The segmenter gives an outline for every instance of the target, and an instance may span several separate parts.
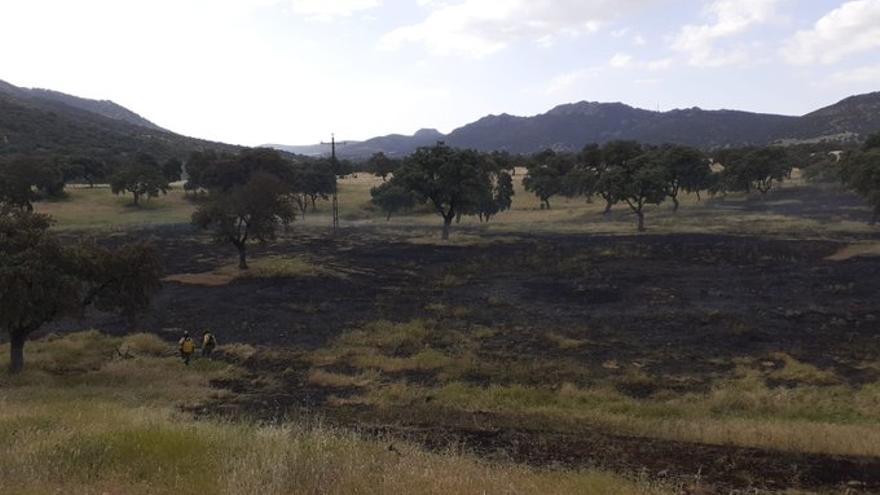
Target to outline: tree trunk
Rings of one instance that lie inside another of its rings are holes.
[[[140,194],[137,192],[133,192],[133,202],[134,206],[140,206],[140,202],[139,204],[140,198]]]
[[[680,205],[680,203],[677,197],[677,196],[674,195],[670,197],[673,201],[674,206],[673,207],[673,213],[677,213],[679,209]]]
[[[311,197],[311,208],[313,213],[317,211],[316,206],[316,197],[312,196],[314,197]]]
[[[544,198],[543,201],[545,206],[547,210],[549,210],[551,209],[551,205],[549,201],[549,198]]]
[[[246,246],[243,242],[242,244],[236,246],[238,250],[239,254],[239,270],[248,270],[249,268],[246,259]]]
[[[636,211],[636,213],[638,220],[638,230],[639,232],[643,232],[645,231],[644,214],[642,211]]]
[[[696,196],[698,201],[701,202],[702,200],[701,196],[701,192],[699,191],[700,190],[696,191]]]
[[[450,227],[454,218],[454,215],[444,216],[444,221],[441,239],[445,241],[449,240],[450,234]]]
[[[26,338],[25,334],[17,332],[12,332],[10,335],[10,365],[9,370],[10,374],[17,374],[22,372],[24,364],[24,356],[23,351]]]
[[[613,203],[609,200],[606,199],[606,206],[602,214],[606,216],[610,214],[613,207]]]

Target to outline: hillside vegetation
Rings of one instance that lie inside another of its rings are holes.
[[[25,90],[0,81],[0,155],[47,153],[68,156],[112,157],[145,151],[162,159],[173,157],[181,158],[196,150],[211,149],[235,151],[238,147],[182,136],[160,128],[130,111],[113,103],[81,99],[55,92]]]

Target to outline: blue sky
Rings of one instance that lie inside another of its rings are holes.
[[[335,133],[342,139],[361,139],[394,132],[411,133],[422,127],[436,127],[444,133],[492,112],[531,116],[572,100],[619,101],[644,108],[665,110],[684,107],[731,108],[774,113],[803,114],[853,94],[880,90],[880,0],[193,0],[1,0],[0,5],[0,78],[21,86],[45,87],[88,97],[113,100],[176,132],[250,146],[268,142],[305,145]]]

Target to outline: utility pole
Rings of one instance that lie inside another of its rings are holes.
[[[339,212],[338,189],[338,178],[337,173],[339,170],[339,165],[336,154],[336,148],[337,144],[335,140],[335,134],[331,133],[331,142],[327,143],[322,141],[322,145],[331,145],[331,162],[335,179],[332,194],[332,225],[333,233],[335,234],[339,227]],[[342,146],[347,145],[344,141],[343,143],[338,143]]]

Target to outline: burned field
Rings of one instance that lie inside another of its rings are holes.
[[[253,253],[254,259],[297,260],[297,271],[271,271],[250,277],[224,279],[215,268],[228,263],[230,253],[182,231],[152,232],[171,276],[140,327],[161,330],[172,340],[180,330],[213,329],[227,346],[222,357],[246,365],[249,377],[215,384],[233,393],[200,406],[197,412],[275,420],[311,413],[383,438],[406,438],[436,449],[461,448],[491,459],[507,459],[541,466],[600,467],[685,485],[696,479],[715,489],[801,489],[880,491],[878,380],[880,376],[879,302],[880,258],[839,256],[847,243],[711,235],[487,237],[476,246],[416,244],[403,235],[389,241],[388,233],[362,228],[345,231],[334,240],[316,232],[292,235]],[[125,322],[96,315],[87,324],[112,333],[130,332]]]

